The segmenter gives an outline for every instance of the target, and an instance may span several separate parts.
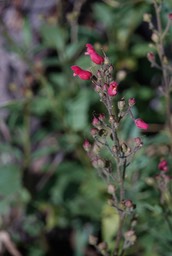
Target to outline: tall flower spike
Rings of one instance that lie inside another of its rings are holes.
[[[90,80],[92,76],[92,73],[86,70],[81,69],[79,66],[71,66],[71,69],[74,71],[73,76],[78,76],[80,79],[85,80]]]
[[[90,57],[93,63],[94,61],[94,63],[99,65],[103,64],[104,60],[104,58],[97,53],[94,48],[91,44],[86,44],[87,50],[85,53],[85,55],[90,55]]]
[[[139,119],[135,119],[135,125],[139,128],[145,130],[149,129],[148,128],[148,124],[143,121],[142,119],[138,118]]]

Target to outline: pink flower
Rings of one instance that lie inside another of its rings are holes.
[[[160,161],[160,163],[158,165],[158,169],[164,171],[168,171],[168,164],[166,160],[164,160]]]
[[[169,13],[168,16],[169,20],[172,20],[172,13]]]
[[[149,52],[147,55],[147,57],[150,62],[154,62],[155,60],[155,56],[153,52]]]
[[[99,130],[96,128],[92,128],[90,132],[93,137],[95,137],[98,133]]]
[[[100,123],[99,119],[95,117],[94,117],[92,121],[92,125],[94,126],[98,126]]]
[[[95,52],[95,50],[93,46],[92,45],[88,43],[87,45],[86,43],[87,52],[86,50],[85,55],[89,55],[94,52]]]
[[[135,119],[135,124],[138,128],[146,130],[148,129],[148,124],[143,121],[142,119],[138,118],[139,119]]]
[[[90,80],[92,76],[92,73],[86,70],[81,69],[79,66],[71,66],[71,69],[74,71],[73,76],[78,76],[80,79],[85,80]]]
[[[83,144],[83,147],[86,152],[89,152],[91,148],[91,146],[90,142],[86,139]]]
[[[114,96],[118,93],[117,92],[118,83],[114,81],[110,83],[108,90],[108,95],[110,96]]]
[[[135,103],[135,101],[136,103],[135,98],[130,98],[128,101],[129,106],[131,107],[136,104]]]
[[[99,119],[101,121],[103,121],[105,119],[105,115],[103,114],[99,114],[98,120]]]
[[[87,50],[85,53],[85,55],[90,55],[91,60],[96,64],[100,65],[104,62],[104,58],[97,53],[94,48],[91,44],[86,44]]]

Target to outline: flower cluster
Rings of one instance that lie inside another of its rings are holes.
[[[83,80],[92,80],[92,81],[95,86],[95,91],[99,94],[101,102],[102,101],[108,110],[110,107],[112,110],[112,98],[118,94],[118,88],[119,86],[117,82],[113,80],[112,76],[113,70],[113,68],[111,64],[109,64],[109,61],[107,57],[103,57],[97,53],[95,49],[90,43],[86,44],[86,49],[85,55],[89,55],[91,60],[94,64],[101,65],[101,66],[98,70],[94,75],[94,77],[92,72],[85,70],[78,66],[70,66],[74,73],[73,74],[73,75],[78,77]],[[118,119],[116,117],[114,121],[117,127],[119,122],[126,114],[130,114],[130,115],[134,122],[137,127],[141,129],[146,130],[148,129],[148,124],[143,121],[143,120],[139,118],[135,119],[131,111],[131,107],[136,104],[135,103],[135,99],[131,98],[128,102],[128,108],[124,108],[126,107],[126,103],[123,99],[118,102],[118,110],[119,108]],[[114,117],[113,114],[111,115],[111,119],[115,118]],[[154,57],[149,57],[152,58]]]
[[[158,169],[165,172],[168,171],[168,164],[166,160],[161,160],[159,164],[158,165]]]
[[[160,198],[161,203],[165,203],[164,202],[166,199],[165,195],[168,190],[168,186],[171,179],[172,178],[168,175],[167,174],[169,170],[168,162],[164,159],[160,161],[158,165],[158,169],[160,170],[160,173],[155,177],[156,179],[157,186],[160,192],[161,197]]]

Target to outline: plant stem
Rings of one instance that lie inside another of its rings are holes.
[[[164,44],[163,40],[168,31],[169,25],[170,24],[169,21],[163,34],[162,27],[160,13],[160,9],[161,5],[158,5],[156,1],[157,0],[153,0],[155,11],[156,12],[157,26],[159,37],[159,41],[157,44],[157,48],[160,61],[162,70],[163,81],[164,85],[165,92],[166,114],[167,118],[166,125],[168,131],[170,135],[171,138],[172,136],[172,129],[171,110],[171,104],[170,89],[170,85],[169,76],[167,68],[166,59],[165,61],[166,56],[165,55]],[[172,146],[171,148],[171,153],[172,151]]]

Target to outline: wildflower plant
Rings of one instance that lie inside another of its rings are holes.
[[[140,118],[134,116],[132,109],[136,102],[135,98],[126,99],[120,96],[118,90],[120,86],[113,76],[114,74],[114,69],[107,56],[103,56],[99,55],[91,44],[86,44],[86,55],[89,55],[92,62],[93,62],[95,71],[91,67],[89,71],[77,66],[72,66],[71,68],[74,72],[74,76],[77,76],[81,79],[86,80],[90,80],[93,84],[95,92],[99,95],[100,100],[105,108],[105,113],[99,113],[94,116],[92,122],[92,127],[90,133],[93,139],[93,143],[86,139],[83,144],[83,147],[87,153],[94,168],[96,168],[99,175],[103,178],[107,185],[107,191],[110,195],[110,199],[109,201],[110,206],[114,208],[114,212],[119,216],[119,221],[118,228],[114,242],[113,248],[103,248],[101,251],[102,255],[109,255],[108,253],[113,251],[113,255],[123,255],[124,251],[135,243],[136,237],[134,228],[136,224],[135,211],[136,204],[128,197],[126,192],[125,183],[127,168],[131,163],[136,152],[142,147],[143,143],[141,137],[129,138],[131,140],[124,141],[120,136],[120,127],[124,119],[131,118],[133,122],[139,129],[147,130],[149,125]],[[126,222],[129,224],[124,228]],[[98,248],[100,247],[96,244],[93,244]]]
[[[153,186],[154,185],[159,194],[159,205],[162,212],[162,217],[167,225],[170,236],[172,232],[172,222],[171,218],[172,214],[172,210],[171,206],[172,200],[172,193],[170,169],[170,165],[172,154],[172,113],[171,109],[172,77],[172,67],[170,59],[170,54],[168,50],[168,39],[171,34],[172,30],[172,13],[170,12],[165,16],[164,20],[163,13],[165,2],[161,1],[154,0],[152,1],[154,8],[155,17],[156,22],[153,22],[152,15],[150,14],[144,14],[144,21],[148,23],[149,28],[152,33],[151,37],[152,41],[150,45],[151,50],[147,55],[148,60],[151,64],[151,67],[156,69],[160,71],[161,77],[160,83],[158,86],[159,94],[163,100],[164,106],[164,110],[165,122],[163,128],[160,133],[165,135],[167,139],[164,145],[167,150],[163,150],[158,153],[159,162],[158,167],[159,171],[157,173],[153,182]]]

